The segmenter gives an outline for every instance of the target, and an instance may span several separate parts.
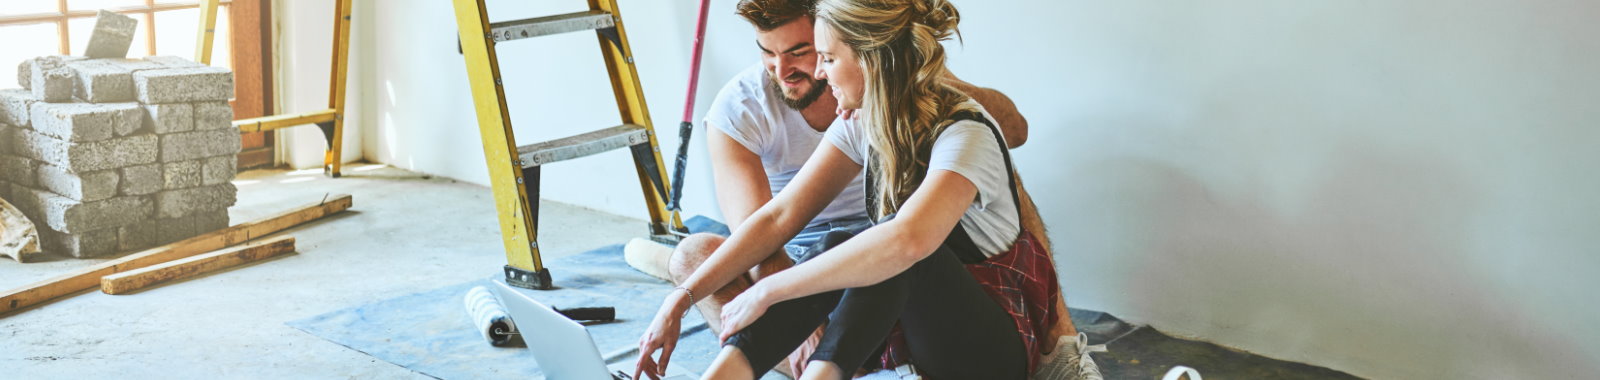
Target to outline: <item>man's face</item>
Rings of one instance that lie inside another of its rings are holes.
[[[826,82],[820,82],[812,77],[817,61],[815,48],[813,44],[812,17],[801,17],[768,31],[757,31],[757,43],[762,52],[762,59],[770,80],[768,85],[782,92],[785,103],[795,109],[804,109],[819,98],[827,87]]]

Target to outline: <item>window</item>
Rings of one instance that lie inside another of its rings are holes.
[[[127,56],[131,58],[159,55],[167,55],[194,59],[199,29],[199,1],[115,0],[30,0],[26,1],[5,1],[0,6],[0,41],[6,41],[0,52],[0,77],[0,88],[19,88],[13,69],[17,64],[33,57],[58,54],[81,55],[94,26],[97,11],[102,9],[130,16],[140,21]],[[263,116],[271,109],[270,38],[269,34],[270,0],[220,0],[214,32],[211,62],[212,66],[227,67],[235,71],[235,117],[241,119]],[[244,150],[240,155],[240,169],[273,165],[271,132],[242,134]],[[232,23],[236,18],[247,25],[236,33]],[[236,45],[246,48],[234,51]],[[244,63],[236,68],[235,61]]]

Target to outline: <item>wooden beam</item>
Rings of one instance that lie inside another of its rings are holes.
[[[352,205],[351,195],[329,195],[323,200],[274,216],[233,226],[227,228],[105,262],[67,274],[0,293],[0,315],[6,315],[15,311],[98,286],[102,277],[216,250],[277,232],[349,209]]]
[[[267,131],[288,127],[321,123],[334,121],[337,116],[337,111],[333,109],[327,109],[300,114],[277,115],[247,119],[235,120],[232,124],[243,133]]]
[[[106,276],[101,279],[101,289],[105,294],[117,295],[129,293],[163,283],[196,277],[210,272],[295,252],[295,239],[291,236],[282,236],[262,241],[164,263],[152,266]]]

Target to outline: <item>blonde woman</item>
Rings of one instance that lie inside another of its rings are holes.
[[[722,308],[720,332],[725,347],[705,376],[716,379],[752,379],[773,367],[826,321],[825,331],[801,379],[846,379],[858,369],[913,364],[923,376],[940,379],[1024,379],[1038,367],[1040,354],[1055,346],[1045,337],[1059,317],[1056,275],[1045,247],[1022,222],[1019,192],[1002,135],[986,112],[968,97],[945,84],[944,50],[939,42],[953,35],[960,16],[946,0],[821,0],[817,6],[815,43],[819,57],[817,78],[827,80],[842,109],[857,110],[855,122],[832,128],[792,183],[748,218],[698,269],[670,293],[642,338],[635,378],[642,372],[653,379],[666,368],[678,339],[679,321],[692,304],[752,268],[801,229],[865,169],[869,211],[878,222],[855,233],[837,231],[826,235],[795,267],[762,279]],[[1080,344],[1052,355],[1073,355],[1071,378],[1099,378],[1099,373]]]

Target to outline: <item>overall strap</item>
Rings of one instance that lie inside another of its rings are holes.
[[[1022,209],[1012,161],[1002,133],[994,124],[977,112],[968,110],[955,113],[949,120],[953,123],[965,120],[975,121],[983,124],[989,128],[993,134],[1006,165],[1009,188],[1018,216],[1019,224],[1022,218]],[[943,244],[950,247],[964,263],[970,264],[984,261],[987,257],[982,252],[961,225],[958,223]],[[869,149],[866,165],[864,183],[866,204],[869,215],[873,216],[873,223],[878,224],[893,217],[876,215],[878,203],[875,177],[880,174],[875,157],[876,152]]]

